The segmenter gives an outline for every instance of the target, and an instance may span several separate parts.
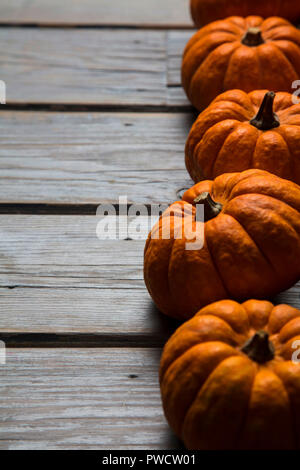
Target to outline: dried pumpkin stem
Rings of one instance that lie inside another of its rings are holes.
[[[263,331],[259,331],[249,340],[245,344],[242,348],[241,351],[245,353],[249,358],[258,363],[262,364],[273,359],[275,354],[273,343],[269,340],[269,336],[267,332]]]
[[[243,37],[241,42],[245,45],[251,47],[256,47],[264,43],[265,42],[262,36],[262,32],[260,28],[256,27],[250,27],[247,31]]]
[[[273,105],[275,97],[276,96],[274,92],[267,92],[264,97],[263,101],[257,114],[249,123],[260,130],[269,130],[280,126],[280,122],[278,117],[273,110]]]
[[[209,193],[210,192],[205,192],[203,193],[202,193],[194,199],[194,204],[203,204],[204,206],[204,214],[205,222],[212,219],[218,215],[222,210],[223,205],[214,201]]]

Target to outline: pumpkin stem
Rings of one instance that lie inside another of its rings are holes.
[[[273,110],[273,105],[275,97],[276,96],[274,92],[267,92],[265,95],[259,110],[257,114],[249,123],[260,130],[269,130],[280,126],[280,122],[277,115]]]
[[[242,348],[241,351],[248,355],[249,358],[258,363],[262,364],[273,359],[275,354],[275,350],[272,342],[269,341],[269,334],[264,331],[259,331],[251,338],[245,344]]]
[[[214,201],[209,193],[210,192],[203,192],[193,200],[194,204],[204,204],[204,214],[205,222],[214,218],[215,217],[221,212],[223,207],[222,204],[218,203]]]
[[[265,42],[262,36],[262,32],[260,28],[258,27],[250,27],[247,31],[243,37],[241,42],[245,45],[251,47],[255,47],[260,45],[264,43]]]

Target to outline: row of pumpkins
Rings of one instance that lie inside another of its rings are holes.
[[[145,283],[157,307],[166,315],[187,321],[178,329],[165,346],[161,360],[160,379],[162,398],[165,414],[172,428],[188,449],[300,449],[300,365],[291,360],[297,339],[300,345],[300,311],[287,305],[275,306],[267,300],[245,300],[250,299],[267,299],[290,287],[300,279],[300,152],[300,104],[294,104],[291,86],[300,76],[300,31],[285,19],[268,15],[280,14],[293,21],[300,18],[300,0],[236,0],[191,0],[192,12],[196,25],[200,26],[227,14],[259,14],[265,18],[235,16],[213,22],[200,29],[187,44],[182,62],[182,83],[192,104],[201,111],[189,134],[186,146],[186,167],[196,184],[184,194],[182,200],[170,206],[151,232],[145,246],[144,263]],[[195,220],[197,204],[204,204],[205,220],[205,240],[203,249],[186,250],[186,232],[201,223]],[[165,240],[161,235],[167,217],[171,226],[171,238]],[[183,223],[183,214],[189,212],[193,217]],[[183,236],[175,237],[180,228]]]

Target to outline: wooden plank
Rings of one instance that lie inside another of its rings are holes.
[[[115,106],[189,106],[188,100],[184,96],[182,90],[178,90],[178,98],[173,92],[171,98],[167,80],[167,68],[166,64],[168,44],[168,31],[138,30],[110,30],[76,29],[2,28],[0,32],[1,49],[0,55],[1,78],[6,84],[7,104],[19,105],[30,104],[65,104]]]
[[[93,333],[99,336],[99,340],[111,342],[107,335],[121,334],[125,336],[124,342],[129,342],[128,336],[152,338],[154,343],[162,344],[174,329],[177,324],[159,313],[154,306],[143,284],[143,255],[144,241],[108,240],[99,240],[96,235],[96,228],[99,218],[88,216],[55,216],[1,215],[0,220],[0,309],[2,313],[0,317],[0,333]]]
[[[7,364],[2,366],[1,391],[1,405],[0,448],[12,450],[77,449],[179,449],[179,443],[168,427],[162,412],[158,382],[160,349],[9,349],[7,350]]]
[[[118,341],[129,341],[162,344],[174,330],[178,323],[167,318],[156,310],[144,286],[142,269],[144,241],[99,241],[95,234],[98,218],[90,216],[47,216],[1,215],[0,220],[0,293],[0,326],[1,334],[13,333],[60,334],[77,333],[98,335],[99,343],[112,342],[111,336],[118,335]],[[285,302],[300,308],[300,283],[289,292],[278,296],[277,302]],[[82,342],[98,339],[83,337]],[[52,341],[63,342],[62,338],[57,338]]]
[[[195,116],[188,113],[70,113],[44,112],[18,112],[6,111],[0,113],[1,144],[0,149],[0,203],[60,203],[79,204],[107,202],[118,203],[119,195],[126,195],[129,202],[149,203],[172,202],[178,198],[178,191],[182,188],[187,188],[193,184],[185,169],[184,158],[184,147],[186,138]]]
[[[194,31],[169,31],[167,39],[167,66],[168,70],[167,77],[167,82],[169,87],[179,87],[179,90],[176,90],[179,98],[179,93],[181,82],[181,71],[182,57],[184,49],[187,43],[194,33]],[[186,98],[184,94],[185,100]]]
[[[125,0],[84,0],[66,0],[62,1],[58,0],[32,0],[29,2],[26,0],[1,0],[0,11],[1,23],[42,24],[73,25],[101,25],[166,27],[190,27],[192,23],[189,12],[189,0]]]
[[[97,224],[102,218],[94,216],[56,216],[0,215],[0,287],[13,289],[18,287],[57,288],[134,289],[144,289],[142,267],[143,252],[145,240],[100,240],[96,234]]]

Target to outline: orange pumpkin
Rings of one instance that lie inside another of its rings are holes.
[[[300,4],[298,0],[215,0],[190,0],[191,12],[194,22],[198,28],[216,20],[222,19],[234,15],[243,16],[254,15],[258,15],[266,18],[274,15],[283,17],[291,21],[296,21],[300,19]]]
[[[170,425],[189,450],[251,449],[300,449],[300,363],[297,364],[299,345],[293,341],[300,341],[300,311],[287,305],[274,306],[268,301],[249,300],[241,305],[231,300],[224,300],[212,304],[199,311],[193,319],[183,324],[169,340],[164,349],[161,361],[160,378],[162,401],[166,417]]]
[[[149,292],[157,306],[163,313],[181,319],[188,319],[204,306],[212,302],[226,298],[241,300],[249,298],[268,298],[290,287],[300,279],[300,187],[293,183],[261,170],[248,170],[241,173],[224,174],[212,181],[204,181],[194,186],[184,194],[183,200],[171,205],[164,213],[150,233],[145,247],[144,260],[144,279]],[[200,207],[204,207],[205,223],[195,217]],[[200,244],[202,229],[204,229],[204,247]]]
[[[274,92],[255,91],[248,94],[240,90],[230,90],[217,97],[209,107],[199,115],[191,130],[187,140],[185,153],[186,157],[186,167],[195,182],[205,178],[212,179],[223,173],[238,171],[243,171],[250,168],[257,168],[266,170],[279,176],[293,181],[300,185],[300,104],[293,104],[292,95],[288,93],[278,93],[275,98]]]
[[[291,91],[293,82],[300,78],[300,32],[286,20],[276,17],[272,17],[264,20],[260,17],[246,17],[248,18],[230,17],[225,20],[220,20],[206,26],[195,34],[188,43],[184,52],[182,67],[182,83],[188,97],[195,107],[202,110],[210,104],[219,94],[231,89],[240,89],[248,92],[259,89],[267,89],[275,91]]]

